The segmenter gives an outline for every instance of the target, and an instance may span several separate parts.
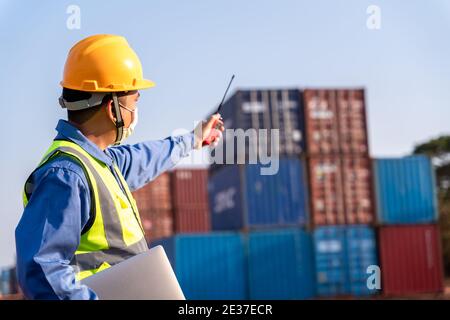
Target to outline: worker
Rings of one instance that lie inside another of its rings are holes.
[[[216,130],[212,144],[217,145],[224,127],[219,115],[215,114],[206,121],[200,122],[196,129],[189,133],[156,141],[148,141],[130,145],[122,145],[123,141],[131,135],[138,121],[138,110],[139,90],[154,87],[154,82],[144,79],[140,59],[123,37],[112,35],[95,35],[84,39],[74,45],[68,54],[61,83],[63,93],[59,99],[60,105],[67,110],[68,120],[59,120],[56,127],[57,135],[39,164],[26,181],[23,192],[24,211],[16,230],[17,273],[20,286],[27,299],[99,299],[94,291],[79,281],[148,249],[136,204],[130,191],[140,188],[174,166],[194,149],[201,149],[204,142]]]

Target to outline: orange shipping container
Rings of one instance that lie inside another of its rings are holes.
[[[368,156],[368,144],[366,114],[364,96],[364,90],[322,90],[306,89],[303,95],[305,110],[306,140],[307,138],[306,148],[309,155],[330,154],[348,154]]]
[[[366,157],[338,156],[327,155],[308,157],[308,173],[311,204],[311,221],[313,226],[330,225],[353,224],[370,224],[374,222],[375,218],[375,214],[373,202],[372,172],[370,159]]]

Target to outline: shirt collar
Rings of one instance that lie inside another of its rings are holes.
[[[90,154],[93,157],[109,166],[113,164],[112,158],[104,152],[95,144],[83,135],[83,133],[74,126],[67,121],[61,119],[58,123],[55,129],[56,129],[58,133],[55,139],[68,139],[80,146],[83,150]]]

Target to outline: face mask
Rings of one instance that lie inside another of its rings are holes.
[[[138,122],[138,109],[137,107],[133,113],[133,120],[128,128],[123,128],[121,140],[116,144],[120,144],[126,139],[130,136],[131,136]]]
[[[138,109],[136,108],[134,113],[133,114],[133,120],[128,128],[123,128],[123,133],[122,137],[121,142],[131,136],[138,122]]]

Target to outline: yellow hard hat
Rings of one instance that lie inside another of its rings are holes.
[[[114,92],[129,91],[149,88],[155,86],[154,82],[143,78],[142,66],[138,57],[125,38],[117,35],[95,35],[84,39],[75,44],[71,49],[69,53],[64,67],[63,80],[60,82],[61,86],[70,89],[91,92]]]

